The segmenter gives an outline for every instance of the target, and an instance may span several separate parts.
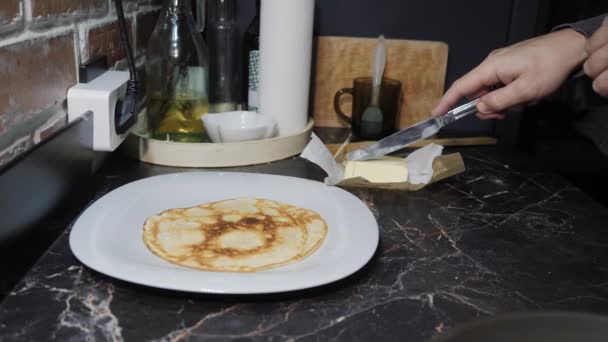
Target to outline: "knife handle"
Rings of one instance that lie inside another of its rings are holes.
[[[450,111],[443,115],[436,118],[436,120],[440,127],[446,126],[460,119],[470,115],[478,112],[477,109],[478,98],[468,103],[462,105]]]

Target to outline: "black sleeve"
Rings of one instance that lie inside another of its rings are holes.
[[[587,37],[588,38],[592,36],[593,34],[602,24],[603,19],[605,18],[607,14],[604,14],[585,20],[573,23],[560,25],[551,30],[554,31],[566,28],[571,28]]]

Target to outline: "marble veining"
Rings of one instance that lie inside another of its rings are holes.
[[[467,169],[465,173],[415,192],[362,189],[349,189],[371,209],[381,228],[381,242],[376,256],[366,267],[349,278],[321,288],[285,294],[246,296],[225,296],[179,293],[142,287],[106,277],[80,264],[70,252],[68,242],[69,228],[0,305],[0,340],[171,341],[422,341],[448,330],[456,324],[482,316],[519,311],[564,310],[608,314],[608,211],[559,177],[536,172],[521,162],[488,149],[462,149]],[[182,171],[139,163],[115,156],[102,171],[98,197],[125,183],[151,175]],[[321,180],[323,176],[315,166],[298,158],[271,164],[235,170],[282,174]]]

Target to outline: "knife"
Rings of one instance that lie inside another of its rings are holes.
[[[410,127],[395,133],[369,146],[351,152],[347,154],[347,160],[359,161],[373,159],[401,149],[415,142],[432,136],[437,133],[440,129],[460,119],[478,112],[476,106],[479,100],[477,99],[451,110],[444,115],[428,119]]]

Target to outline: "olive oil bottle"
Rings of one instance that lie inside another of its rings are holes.
[[[147,105],[146,120],[148,137],[160,140],[182,142],[204,142],[208,140],[201,118],[209,109],[208,86],[208,73],[209,63],[207,47],[195,27],[190,0],[166,0],[158,21],[149,41],[146,56]]]
[[[175,95],[172,99],[152,98],[148,99],[148,109],[151,115],[147,116],[152,128],[151,136],[153,139],[170,141],[185,142],[201,142],[206,141],[206,133],[202,122],[201,117],[208,112],[209,104],[205,96],[184,94],[182,95]]]

